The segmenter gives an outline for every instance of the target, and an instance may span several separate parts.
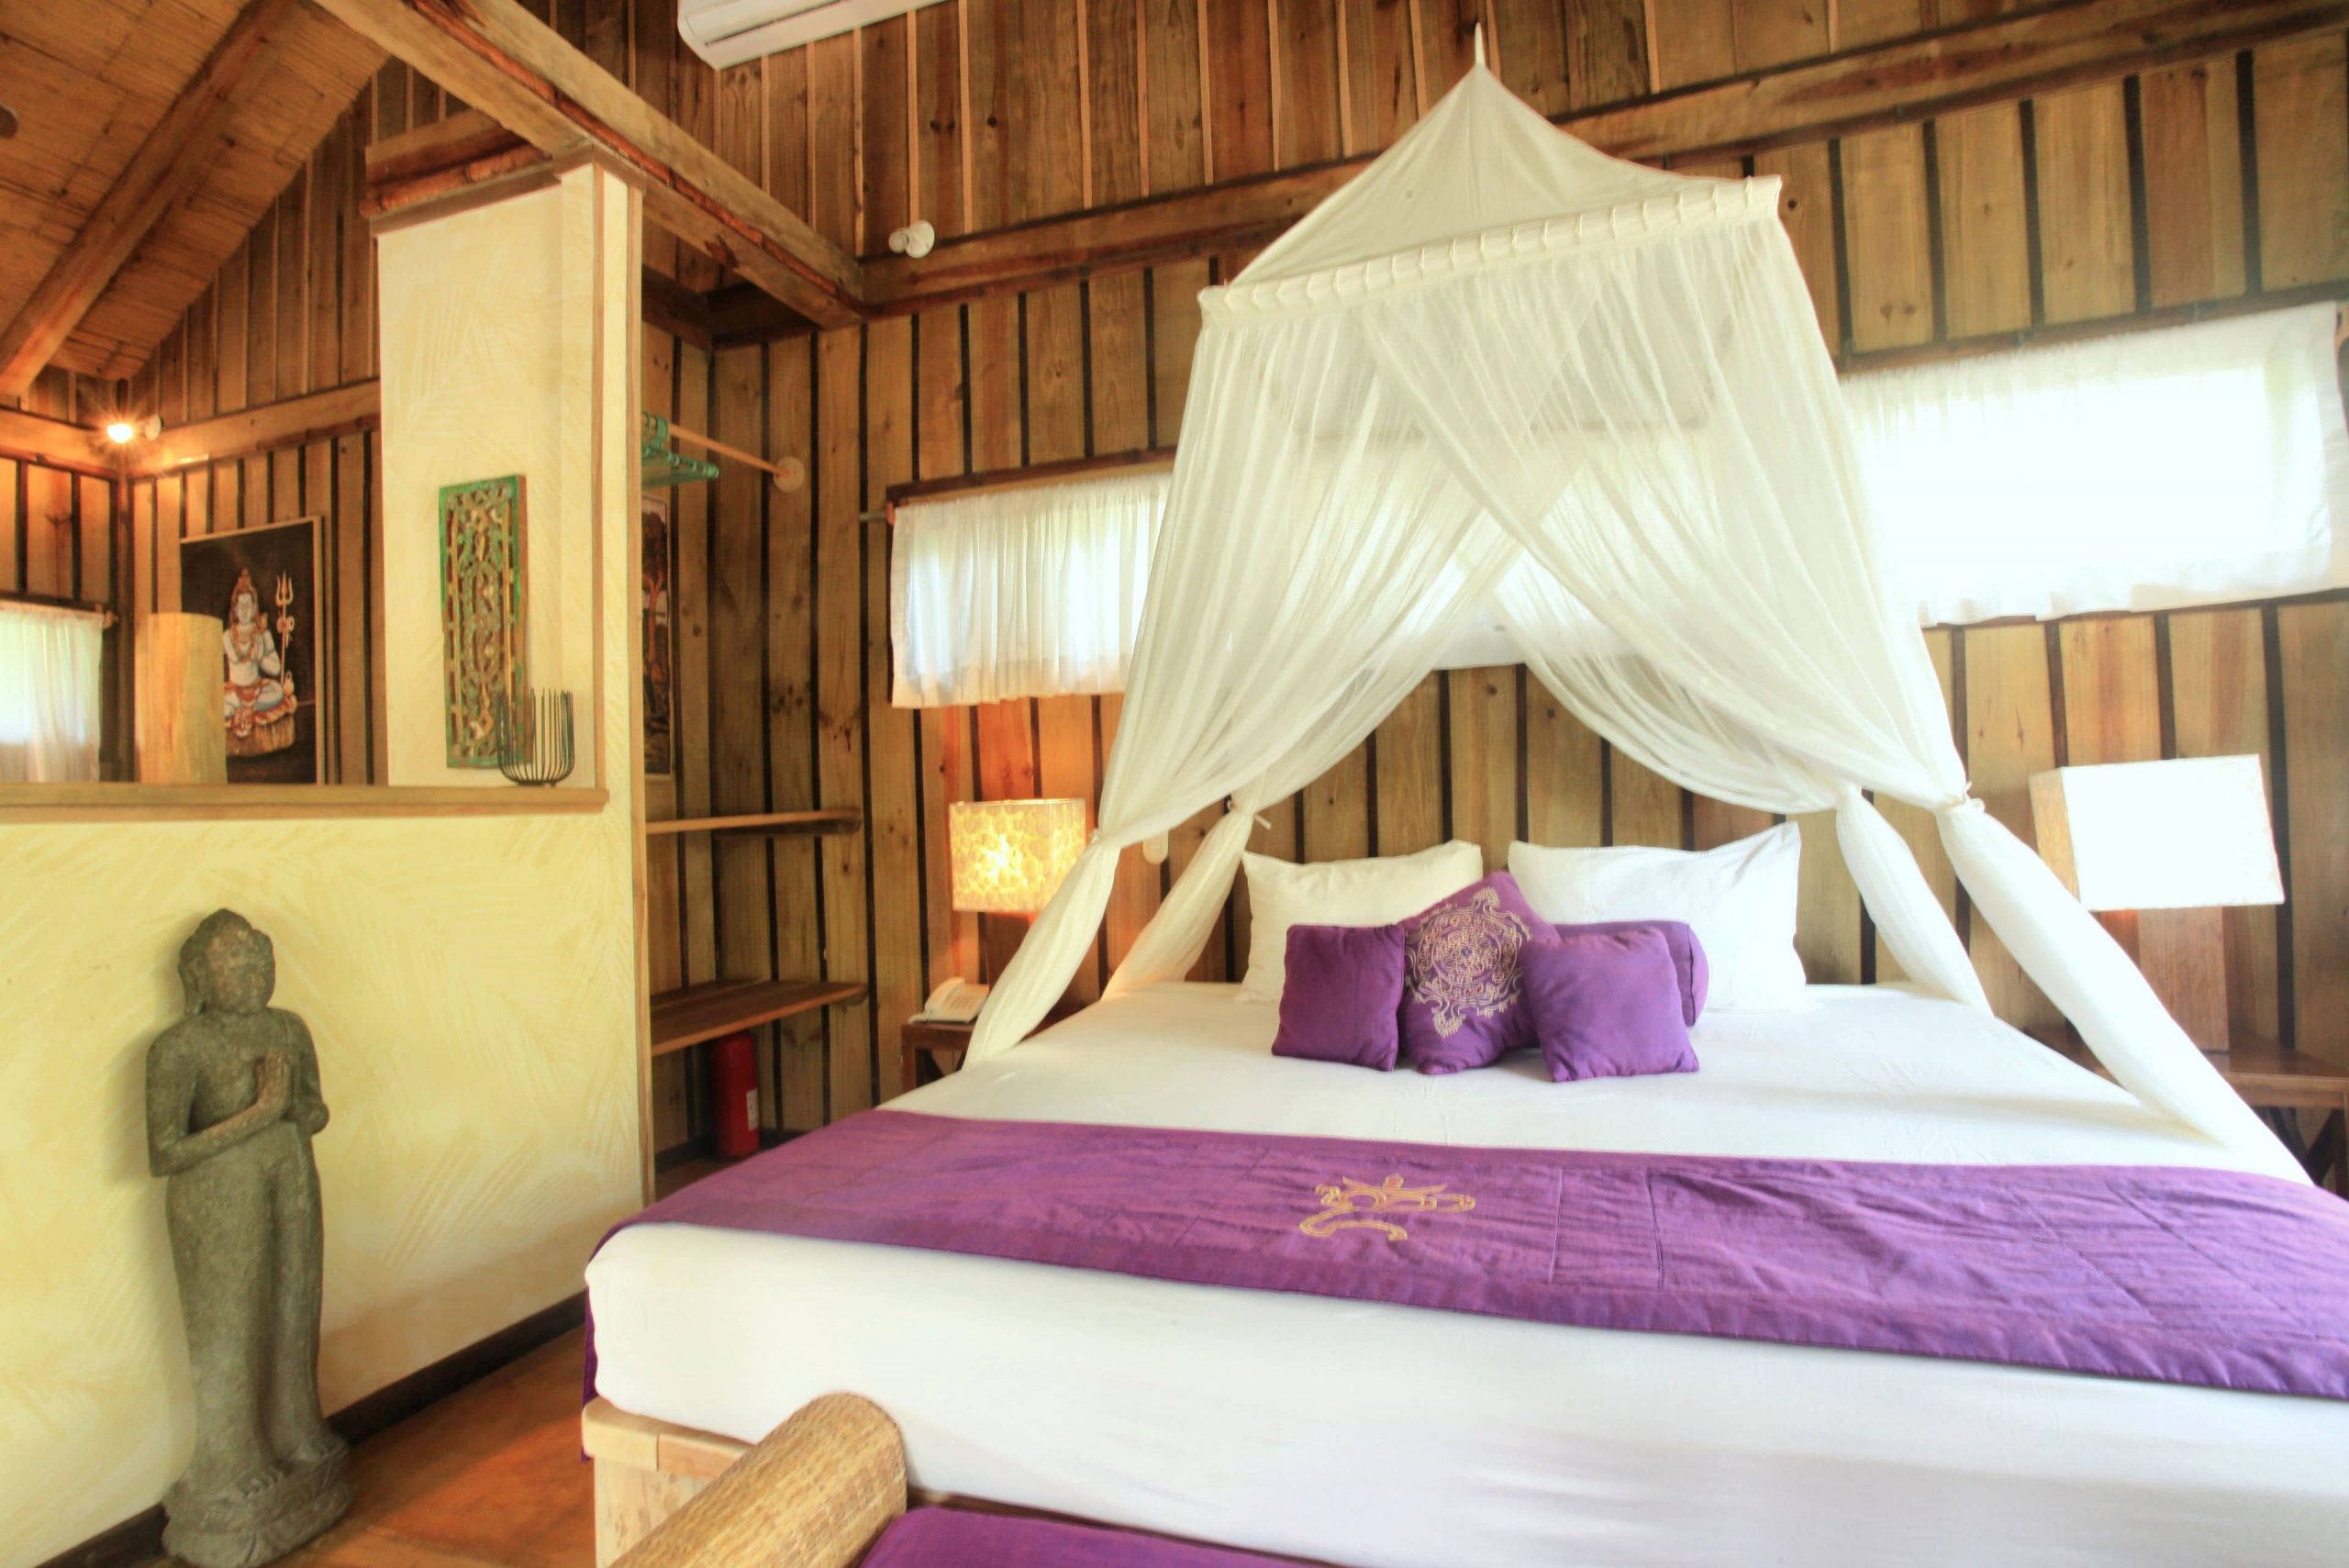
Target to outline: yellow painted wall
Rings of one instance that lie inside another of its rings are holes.
[[[193,1436],[181,1323],[162,1214],[163,1186],[145,1168],[144,1053],[181,1012],[173,956],[198,918],[227,905],[247,915],[278,944],[279,1004],[307,1018],[317,1046],[332,1122],[317,1141],[328,1229],[321,1396],[335,1409],[579,1290],[582,1268],[600,1233],[639,1201],[629,636],[633,572],[602,570],[609,593],[567,621],[601,660],[605,777],[613,797],[599,814],[545,816],[0,826],[0,1565],[32,1564],[154,1504],[184,1462]],[[591,375],[605,436],[623,437],[632,409],[632,198],[607,177],[582,171],[556,198],[587,221],[540,227],[565,249],[584,244],[618,297],[573,298],[560,332],[523,350],[561,354],[574,390]],[[564,449],[573,485],[599,498],[572,508],[573,592],[593,595],[598,564],[631,562],[632,447],[590,485],[578,445]],[[445,277],[414,321],[386,310],[386,361],[394,339],[466,305],[466,274]],[[476,428],[562,407],[484,398]],[[393,550],[431,533],[390,517]],[[582,701],[583,771],[596,732],[593,700]],[[431,613],[406,591],[390,619]]]
[[[580,458],[594,442],[593,345],[576,339],[593,325],[599,248],[594,241],[599,183],[610,178],[583,166],[551,187],[382,235],[379,245],[382,399],[386,437],[383,462],[385,604],[384,659],[387,683],[409,700],[386,703],[388,784],[505,787],[495,769],[448,767],[443,708],[438,499],[441,487],[518,473],[525,477],[528,679],[534,684],[584,690],[592,684],[592,553],[584,548],[597,487]],[[538,347],[569,340],[572,351],[550,356]]]

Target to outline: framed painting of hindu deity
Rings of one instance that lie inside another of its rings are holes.
[[[498,762],[497,726],[501,711],[527,684],[524,479],[518,474],[447,486],[439,491],[439,506],[447,764],[453,768],[495,768]]]
[[[180,608],[189,613],[217,616],[223,624],[221,717],[226,729],[227,779],[231,783],[313,784],[319,781],[322,716],[315,652],[327,634],[319,617],[317,518],[306,517],[272,525],[187,538],[180,543]]]
[[[643,771],[648,777],[669,777],[674,772],[673,708],[674,662],[673,586],[674,579],[674,550],[667,500],[650,492],[640,496],[640,587],[641,651],[643,673]]]

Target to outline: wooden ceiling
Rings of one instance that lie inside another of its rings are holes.
[[[245,6],[241,0],[87,0],[72,6],[22,5],[0,10],[0,102],[20,118],[18,135],[0,141],[0,326],[14,323],[128,170],[142,147],[204,69]],[[262,46],[225,87],[217,133],[174,150],[168,203],[49,361],[89,376],[127,376],[139,368],[383,61],[380,50],[305,2],[290,6],[267,24]]]

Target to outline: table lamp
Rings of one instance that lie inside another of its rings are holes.
[[[2260,757],[2248,755],[2058,768],[2033,775],[2029,783],[2040,853],[2087,909],[2101,913],[2175,1018],[2205,1051],[2224,1052],[2230,1044],[2223,908],[2284,902]]]
[[[951,903],[957,910],[990,914],[1033,914],[1043,908],[1085,847],[1085,803],[1076,799],[1016,799],[950,803]]]

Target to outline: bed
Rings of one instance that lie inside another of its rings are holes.
[[[1436,1565],[2072,1564],[2334,1563],[2349,1533],[2349,1405],[1876,1353],[1572,1328],[1325,1298],[1213,1287],[915,1250],[654,1223],[621,1231],[588,1268],[603,1398],[637,1417],[751,1441],[817,1394],[845,1388],[876,1400],[901,1424],[917,1487],[1365,1568]],[[2224,1165],[2224,1151],[2158,1120],[2117,1087],[1974,1010],[1891,986],[1810,988],[1800,1010],[1709,1014],[1696,1030],[1700,1073],[1553,1085],[1533,1059],[1442,1079],[1273,1058],[1274,1007],[1236,1002],[1229,986],[1153,986],[1095,1006],[1009,1053],[894,1101],[892,1108],[955,1117],[1071,1121],[1458,1144],[1916,1162]]]

